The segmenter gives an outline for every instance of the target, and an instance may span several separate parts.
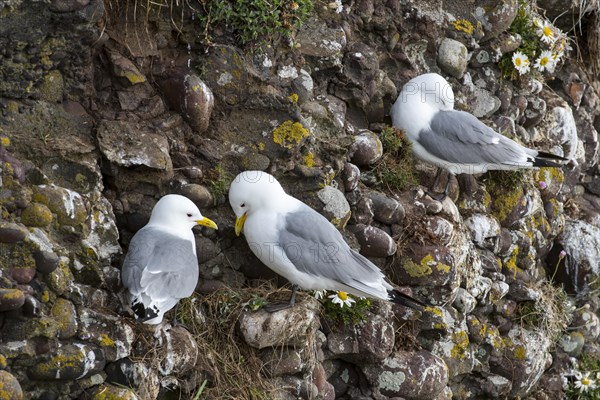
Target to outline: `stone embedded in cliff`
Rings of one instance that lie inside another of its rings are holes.
[[[261,354],[261,359],[266,373],[271,377],[286,375],[292,375],[304,372],[309,369],[308,361],[304,355],[308,351],[305,349],[296,350],[291,348],[266,348]]]
[[[577,124],[572,110],[568,103],[558,96],[554,94],[550,94],[545,91],[541,92],[546,97],[544,117],[536,127],[549,139],[554,143],[559,144],[563,150],[565,157],[572,158],[576,158],[578,162],[593,165],[597,162],[596,157],[598,145],[594,142],[592,136],[590,143],[586,143],[586,158],[582,159],[580,152],[580,146],[582,145],[578,136],[578,126],[582,126],[582,124]],[[589,154],[590,158],[588,160],[588,150],[593,150]]]
[[[519,122],[526,128],[530,128],[535,126],[539,124],[545,116],[547,108],[546,102],[541,98],[532,96],[527,98],[527,107],[524,112],[523,116]]]
[[[589,304],[582,307],[577,309],[574,314],[571,324],[572,327],[577,327],[578,332],[580,332],[585,340],[589,342],[595,342],[600,335],[600,319],[592,310]]]
[[[322,58],[331,57],[341,54],[347,42],[346,35],[342,27],[338,26],[331,28],[324,20],[310,19],[303,25],[297,34],[295,40],[298,45],[298,49],[303,55],[318,57]]]
[[[59,258],[57,254],[51,251],[35,250],[33,254],[35,260],[36,266],[37,271],[41,273],[46,274],[53,272],[57,268],[59,264]]]
[[[104,369],[105,363],[104,355],[100,349],[92,345],[81,343],[74,343],[61,346],[53,353],[38,357],[36,364],[31,367],[26,371],[30,379],[45,380],[75,380],[85,378],[100,372]]]
[[[156,132],[148,125],[144,125],[140,123],[124,121],[114,121],[104,120],[100,122],[97,135],[100,149],[104,156],[111,162],[123,167],[129,167],[142,166],[167,172],[171,172],[173,167],[171,159],[169,155],[169,145],[166,137]]]
[[[474,92],[475,98],[472,107],[472,114],[479,118],[486,118],[490,116],[496,112],[501,106],[501,102],[499,98],[494,95],[488,90],[483,88],[475,87]]]
[[[342,177],[345,191],[348,192],[354,191],[358,186],[360,179],[360,169],[355,165],[348,162],[344,164],[344,168],[342,173]]]
[[[180,194],[188,198],[194,202],[199,208],[203,210],[214,206],[214,199],[212,194],[209,189],[202,185],[198,184],[191,183],[183,186],[180,191]]]
[[[46,227],[52,222],[53,218],[52,212],[50,210],[46,205],[38,203],[31,203],[22,211],[21,216],[21,222],[25,225],[31,227]]]
[[[74,283],[74,278],[72,273],[68,265],[70,259],[64,257],[59,260],[58,267],[53,271],[49,273],[44,277],[45,281],[53,292],[60,296],[67,293],[70,293]]]
[[[16,243],[23,240],[28,234],[28,230],[23,225],[15,223],[4,221],[0,221],[0,243]]]
[[[468,51],[465,45],[453,39],[445,38],[442,41],[438,50],[437,61],[438,65],[447,73],[456,78],[461,78],[465,73],[469,57],[468,56]]]
[[[355,141],[350,152],[352,154],[351,159],[352,163],[357,165],[360,167],[367,167],[378,161],[383,156],[383,147],[380,140],[376,134],[368,130],[363,130],[355,137]]]
[[[76,308],[71,301],[62,298],[58,298],[52,307],[51,312],[52,317],[59,323],[58,334],[58,338],[62,340],[74,337],[77,333],[78,325]]]
[[[312,77],[309,72],[304,69],[300,69],[298,72],[298,76],[292,81],[291,86],[293,91],[298,97],[298,105],[304,103],[313,99],[314,95],[313,96],[314,83]]]
[[[360,252],[363,255],[369,257],[386,257],[395,254],[397,247],[396,243],[391,236],[381,229],[376,227],[361,224],[351,227],[352,232],[354,233],[361,247]]]
[[[501,227],[497,220],[491,216],[483,214],[473,214],[463,222],[470,233],[471,239],[476,245],[483,248],[492,249],[496,247],[496,243],[493,242],[500,236]]]
[[[127,324],[121,323],[119,317],[80,306],[78,315],[79,319],[78,339],[93,343],[101,348],[107,362],[113,362],[130,355],[135,337],[132,328]]]
[[[129,84],[133,85],[146,82],[147,80],[146,78],[133,63],[133,62],[126,58],[115,50],[109,49],[105,51],[107,52],[108,58],[112,65],[113,74],[118,77],[124,78]]]
[[[484,29],[485,35],[483,39],[485,41],[495,38],[501,33],[509,29],[517,14],[519,9],[519,2],[516,0],[509,0],[495,1],[487,0],[477,4],[474,15]]]
[[[214,97],[210,88],[195,74],[189,70],[181,68],[166,71],[164,78],[158,81],[159,86],[168,105],[172,109],[180,113],[188,124],[198,133],[204,133],[208,128],[210,119],[214,105]]]
[[[117,386],[105,383],[92,390],[90,400],[107,400],[111,399],[126,400],[142,400],[135,393],[132,389],[125,387]]]
[[[579,293],[586,290],[588,280],[593,276],[598,276],[600,273],[600,228],[584,221],[567,219],[563,230],[557,240],[559,246],[555,246],[558,250],[552,250],[547,259],[547,265],[552,266],[550,269],[552,275],[557,282],[564,285],[566,292],[574,294]],[[559,256],[560,252],[559,247],[565,252],[564,256]]]
[[[502,340],[502,354],[498,357],[494,357],[489,360],[490,372],[500,375],[512,381],[512,389],[509,397],[513,398],[520,397],[526,397],[531,391],[549,365],[548,363],[552,358],[550,351],[552,344],[549,333],[559,333],[555,332],[530,331],[520,326],[514,326]]]
[[[374,364],[365,364],[360,366],[370,384],[378,390],[382,395],[390,397],[401,397],[409,400],[426,399],[433,399],[444,390],[448,382],[448,369],[442,359],[424,350],[415,352],[397,351],[380,363]],[[422,371],[427,371],[426,375]]]
[[[322,212],[325,217],[337,227],[340,228],[344,227],[350,216],[350,206],[348,202],[341,191],[331,186],[326,186],[317,193],[317,196],[324,205]]]
[[[24,398],[22,389],[17,378],[10,373],[6,371],[0,370],[0,398],[4,400],[21,400]]]
[[[157,371],[164,376],[182,376],[189,372],[195,368],[197,359],[200,354],[198,346],[194,337],[188,330],[180,326],[176,326],[169,329],[161,329],[154,334],[158,344],[162,344],[161,348],[157,350],[156,356],[161,360]],[[132,343],[134,337],[133,332],[131,332],[130,339]]]
[[[25,297],[23,292],[18,289],[0,289],[0,312],[18,309],[22,307],[25,301]]]
[[[148,365],[148,361],[138,360],[135,362],[128,358],[124,358],[115,362],[109,363],[105,370],[107,377],[107,382],[131,388],[139,395],[141,399],[157,399],[160,389],[160,379],[156,368],[153,368]]]
[[[319,326],[319,319],[318,302],[313,299],[307,299],[291,308],[272,313],[262,310],[255,312],[246,312],[240,317],[239,324],[239,328],[242,335],[247,344],[255,348],[260,349],[273,346],[303,346],[309,341],[314,339],[314,336]]]
[[[382,315],[369,313],[365,314],[367,318],[359,325],[346,325],[340,329],[336,329],[329,334],[327,338],[327,349],[332,353],[333,357],[342,359],[359,365],[366,362],[376,363],[384,359],[390,355],[394,346],[395,338],[393,325]]]
[[[373,207],[374,219],[377,221],[388,225],[401,223],[405,216],[405,210],[401,203],[394,199],[387,196],[382,193],[373,191],[368,193],[368,197],[373,201]]]
[[[56,215],[56,219],[59,224],[80,228],[85,221],[87,216],[87,211],[82,196],[78,193],[68,189],[53,185],[39,185],[33,187],[33,199],[38,202],[45,205]]]

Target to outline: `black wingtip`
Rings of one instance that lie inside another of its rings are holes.
[[[387,292],[391,301],[397,304],[417,310],[423,312],[425,307],[427,307],[426,304],[418,300],[399,291],[394,289]]]
[[[154,307],[146,308],[142,302],[135,302],[131,304],[131,308],[135,315],[136,320],[140,322],[144,322],[154,318],[158,316],[158,310]]]
[[[563,167],[564,163],[570,161],[569,159],[554,154],[541,151],[538,151],[538,155],[532,160],[534,167]]]
[[[538,153],[537,157],[545,159],[550,159],[562,161],[569,161],[569,159],[558,155],[542,151],[538,151]]]

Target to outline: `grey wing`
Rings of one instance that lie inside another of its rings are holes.
[[[199,272],[197,259],[193,251],[193,245],[190,241],[153,229],[142,229],[134,237],[131,242],[122,267],[122,283],[134,295],[145,293],[152,298],[164,298],[169,297],[182,298],[191,295],[197,284]]]
[[[522,165],[534,160],[524,150],[522,146],[495,131],[480,121],[474,115],[461,111],[452,110],[448,111],[439,111],[431,120],[430,129],[420,131],[418,142],[429,152],[441,159],[455,163],[473,164],[490,163],[513,165]]]
[[[279,234],[279,242],[288,258],[299,271],[340,282],[344,284],[368,293],[374,290],[365,284],[372,283],[380,284],[384,276],[381,271],[367,259],[350,248],[339,231],[323,216],[304,204],[301,210],[286,215],[284,224]]]

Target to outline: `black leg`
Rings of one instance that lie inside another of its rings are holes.
[[[292,285],[292,291],[289,302],[279,303],[269,304],[265,306],[264,305],[264,310],[271,313],[278,311],[279,311],[293,307],[295,304],[295,298],[298,287],[297,285]]]
[[[442,173],[446,172],[446,170],[438,167],[432,188],[426,192],[430,197],[434,199],[439,201],[443,201],[447,197],[448,193],[449,186],[450,180],[450,176],[447,176],[447,181],[443,193],[436,193],[435,190],[438,185],[439,181],[441,177]]]

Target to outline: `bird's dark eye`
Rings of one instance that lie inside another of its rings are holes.
[[[192,217],[192,213],[187,213],[188,218],[189,217]]]
[[[246,206],[245,203],[242,203],[241,206],[243,208]]]

